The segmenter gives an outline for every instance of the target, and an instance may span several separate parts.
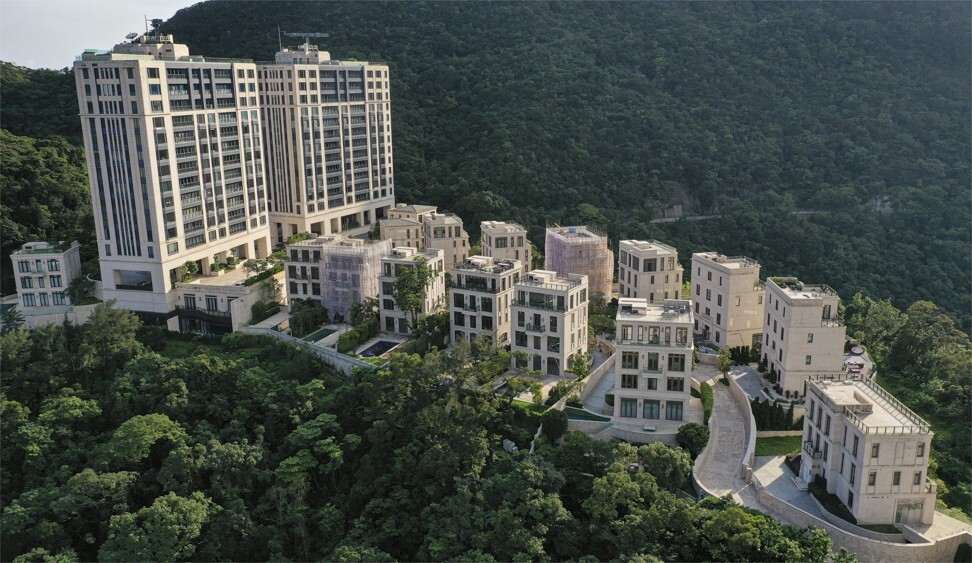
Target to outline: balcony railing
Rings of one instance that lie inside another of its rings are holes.
[[[214,323],[227,324],[231,323],[231,312],[216,311],[204,309],[188,308],[180,306],[176,306],[174,310],[175,314],[182,318],[192,318]]]
[[[514,299],[512,302],[512,306],[518,306],[531,308],[551,311],[564,312],[567,310],[563,307],[559,307],[552,303],[523,301]]]
[[[479,306],[471,305],[463,305],[462,310],[469,312],[476,312],[480,311],[480,307]]]
[[[821,327],[835,327],[844,326],[844,320],[838,313],[829,319],[821,319]]]
[[[618,340],[618,344],[625,345],[647,346],[656,347],[679,348],[692,348],[692,342],[687,340],[683,341],[678,340],[672,341],[662,341],[658,339],[640,340],[625,339],[623,338]]]
[[[531,332],[536,332],[541,333],[546,332],[546,326],[542,324],[527,323],[524,327],[526,331]]]
[[[808,454],[812,459],[820,459],[823,453],[818,450],[814,449],[812,441],[804,441],[803,448],[804,452]]]

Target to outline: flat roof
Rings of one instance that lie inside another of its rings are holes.
[[[901,403],[889,393],[872,382],[861,378],[847,379],[812,378],[808,383],[819,390],[822,395],[838,406],[844,407],[845,412],[860,429],[866,432],[879,429],[896,428],[929,432],[929,424]]]
[[[690,300],[678,300],[670,299],[660,303],[651,303],[645,298],[621,298],[618,302],[618,308],[616,318],[617,322],[626,321],[662,322],[694,324]]]
[[[759,265],[755,259],[743,256],[727,256],[714,252],[699,252],[692,255],[693,260],[700,259],[714,264],[728,270],[748,269]]]
[[[811,285],[802,283],[795,277],[771,277],[766,280],[773,283],[784,294],[794,301],[805,299],[821,299],[825,297],[839,297],[835,290],[824,284],[818,285]]]
[[[566,239],[606,239],[606,235],[591,227],[580,225],[582,226],[567,226],[563,227],[557,226],[551,227],[547,227],[547,233],[556,235]]]
[[[573,274],[562,275],[554,271],[546,270],[532,270],[522,277],[516,286],[524,285],[539,288],[563,291],[571,289],[587,283],[587,275]]]
[[[454,270],[473,273],[498,274],[510,271],[514,269],[519,269],[520,261],[509,259],[499,259],[478,255],[470,257],[463,261],[454,265]]]
[[[674,247],[653,239],[649,240],[638,240],[631,239],[619,241],[619,250],[626,250],[633,249],[644,252],[653,250],[657,252],[660,251],[666,253],[676,254],[679,252]]]
[[[384,219],[380,220],[380,224],[388,226],[412,226],[421,225],[418,221],[402,218],[394,218],[392,219]]]
[[[437,206],[417,204],[400,204],[393,207],[388,210],[393,211],[398,210],[414,212],[419,213],[423,213],[437,210]]]

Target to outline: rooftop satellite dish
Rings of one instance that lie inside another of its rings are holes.
[[[134,38],[138,37],[138,33],[133,32],[126,34],[125,38],[129,40],[136,39]]]

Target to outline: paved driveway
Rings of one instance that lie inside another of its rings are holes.
[[[704,466],[697,476],[705,488],[718,496],[737,493],[747,485],[742,476],[742,469],[746,445],[746,423],[748,414],[743,405],[734,399],[727,385],[713,381],[714,400],[713,413],[709,423],[710,433],[709,447],[713,448]],[[736,376],[736,368],[732,369],[730,377]]]

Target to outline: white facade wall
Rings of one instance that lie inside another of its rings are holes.
[[[477,337],[486,337],[499,346],[510,344],[511,336],[511,324],[510,309],[514,293],[514,285],[520,281],[521,262],[513,260],[500,260],[482,256],[474,256],[455,267],[449,299],[452,345],[461,340],[470,341]]]
[[[18,310],[35,314],[44,314],[47,309],[52,313],[63,313],[71,304],[65,290],[73,280],[81,276],[80,245],[76,240],[69,244],[65,243],[28,242],[10,256],[18,294]]]
[[[690,421],[693,318],[690,300],[667,300],[654,306],[645,298],[620,298],[616,318],[614,408],[613,416],[618,422],[658,427],[676,427]]]
[[[704,339],[720,347],[750,347],[763,337],[764,286],[760,279],[760,266],[755,260],[745,257],[728,257],[712,252],[694,253],[692,257],[691,282],[695,316],[695,331]]]
[[[523,266],[525,273],[532,268],[532,253],[531,244],[528,238],[526,228],[514,222],[488,221],[481,221],[481,243],[483,255],[498,259],[519,260]]]
[[[828,492],[835,494],[849,509],[860,524],[930,524],[934,516],[936,491],[934,482],[927,477],[931,441],[933,436],[927,423],[874,383],[861,379],[847,379],[839,375],[833,378],[813,377],[809,380],[803,434],[804,445],[801,460],[801,478],[808,482],[819,476],[826,479]]]
[[[436,311],[445,306],[445,287],[443,254],[441,250],[428,250],[420,253],[417,248],[397,247],[392,249],[391,254],[381,258],[380,294],[379,299],[381,330],[394,333],[410,334],[415,320],[410,312],[402,311],[397,308],[394,298],[394,284],[403,268],[414,267],[415,261],[420,258],[425,259],[429,267],[435,274],[426,291],[426,295],[419,315],[423,316]]]
[[[768,370],[775,371],[780,377],[780,385],[784,391],[799,397],[805,395],[805,382],[810,375],[820,373],[835,373],[843,370],[843,352],[846,334],[846,328],[838,313],[839,296],[829,287],[805,285],[795,278],[776,277],[767,279],[764,320],[762,354]]]
[[[529,357],[527,367],[551,375],[561,375],[569,369],[572,356],[587,351],[587,309],[588,293],[587,276],[575,274],[563,276],[552,271],[532,270],[515,287],[515,297],[511,310],[513,340],[511,348],[512,352],[525,352]]]
[[[667,299],[679,299],[683,276],[683,267],[679,264],[677,249],[657,241],[624,240],[619,243],[618,267],[619,297],[644,298],[651,303],[661,302]]]
[[[164,314],[174,306],[173,285],[182,280],[182,265],[191,260],[200,266],[200,275],[209,275],[212,264],[231,255],[244,259],[266,257],[269,252],[267,201],[261,134],[262,125],[256,94],[256,67],[251,61],[189,57],[185,46],[173,44],[169,35],[116,46],[114,53],[84,53],[74,66],[93,205],[105,299],[117,299],[119,306],[139,311]]]
[[[397,204],[387,211],[387,218],[380,220],[380,230],[381,238],[391,240],[393,247],[413,247],[424,251],[426,247],[425,235],[423,224],[438,209],[434,206]]]

